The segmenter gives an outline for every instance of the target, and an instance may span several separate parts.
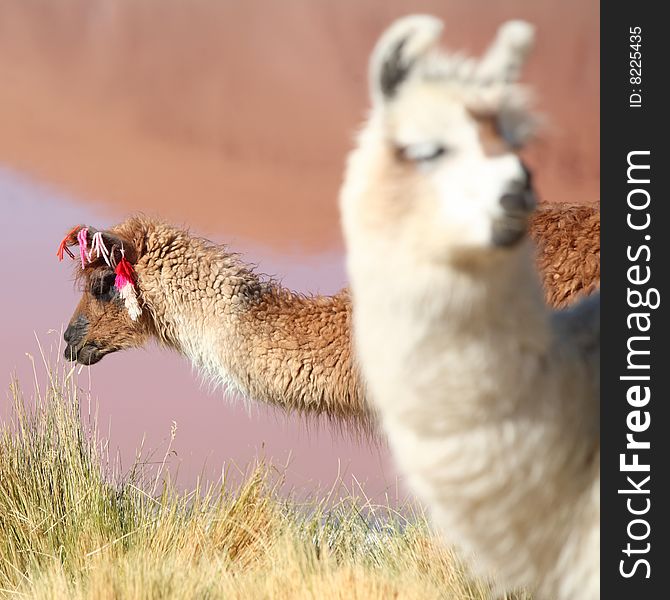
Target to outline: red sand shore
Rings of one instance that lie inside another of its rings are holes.
[[[58,185],[76,197],[161,215],[205,231],[228,232],[253,239],[281,251],[322,249],[340,245],[336,199],[346,153],[366,107],[366,65],[369,51],[380,31],[395,17],[411,12],[430,12],[446,19],[446,45],[479,52],[504,18],[528,18],[538,26],[538,46],[525,78],[537,91],[539,109],[550,117],[545,136],[527,155],[535,170],[541,196],[547,201],[594,202],[599,201],[599,14],[596,0],[516,0],[341,2],[294,0],[237,3],[206,0],[123,0],[113,3],[85,0],[51,3],[28,0],[10,0],[0,5],[0,162]]]

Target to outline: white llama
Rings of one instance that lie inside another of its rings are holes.
[[[599,596],[599,295],[593,296],[567,311],[553,311],[545,305],[533,259],[534,248],[525,233],[535,203],[528,173],[515,152],[533,129],[524,90],[515,82],[534,35],[530,25],[517,21],[504,24],[482,61],[441,53],[436,47],[443,23],[429,16],[411,16],[396,22],[380,39],[370,62],[372,112],[349,159],[340,199],[353,301],[354,340],[361,368],[398,464],[421,499],[426,501],[445,538],[458,544],[507,589],[522,585],[549,599],[593,600]]]

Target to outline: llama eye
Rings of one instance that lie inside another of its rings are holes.
[[[91,294],[97,299],[105,301],[111,300],[115,292],[114,284],[115,284],[115,273],[109,273],[95,279],[91,283]]]
[[[397,154],[400,159],[405,161],[409,161],[417,163],[425,163],[433,161],[443,156],[448,153],[448,149],[442,144],[431,142],[426,142],[397,147]]]

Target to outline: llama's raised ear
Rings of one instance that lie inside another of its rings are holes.
[[[435,17],[424,15],[412,15],[400,19],[395,22],[384,32],[374,48],[371,58],[369,67],[370,89],[373,105],[377,105],[394,97],[400,85],[405,81],[417,60],[435,46],[440,37],[443,27],[443,22]]]
[[[516,81],[520,75],[523,66],[533,46],[535,35],[535,29],[530,23],[520,20],[510,20],[501,25],[494,40],[478,64],[476,72],[478,78],[485,81],[507,83]]]

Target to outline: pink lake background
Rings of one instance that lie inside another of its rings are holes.
[[[548,118],[542,138],[525,153],[544,202],[599,202],[599,2],[592,0],[250,0],[241,3],[230,0],[70,0],[63,2],[0,0],[0,325],[0,386],[6,391],[14,370],[28,393],[32,390],[32,369],[26,353],[37,355],[36,333],[45,347],[54,347],[78,300],[67,265],[56,262],[55,247],[73,224],[112,225],[134,210],[158,215],[232,248],[297,291],[329,294],[346,285],[336,200],[345,158],[367,109],[366,69],[369,53],[379,33],[395,18],[414,11],[435,14],[445,19],[445,46],[475,53],[481,51],[504,19],[524,17],[537,25],[537,45],[524,78],[535,90],[539,108]],[[244,468],[258,456],[287,467],[287,482],[303,494],[330,487],[339,473],[345,484],[360,483],[372,498],[396,494],[397,475],[385,449],[338,434],[325,425],[306,427],[304,423],[271,408],[243,403],[209,391],[183,358],[155,347],[113,355],[80,374],[80,384],[97,399],[101,431],[110,433],[110,446],[128,467],[141,441],[162,458],[173,422],[178,426],[170,468],[179,470],[179,485],[190,488],[200,473],[215,481],[226,463]],[[0,418],[7,414],[8,400],[0,393]]]

